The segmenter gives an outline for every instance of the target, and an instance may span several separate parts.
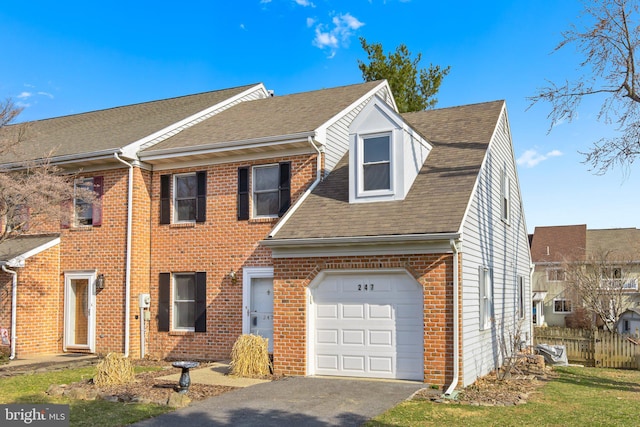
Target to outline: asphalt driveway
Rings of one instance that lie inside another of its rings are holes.
[[[247,426],[273,427],[300,426],[310,427],[319,426],[358,426],[408,398],[425,384],[414,382],[374,381],[370,380],[306,377],[288,377],[282,380],[259,384],[230,392],[192,404],[188,407],[134,424],[138,426],[170,427],[179,426],[232,426],[236,427]]]

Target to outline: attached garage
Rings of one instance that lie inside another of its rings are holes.
[[[383,273],[371,271],[355,272],[336,272],[320,274],[310,286],[308,345],[308,373],[312,375],[344,376],[420,380],[424,379],[423,336],[423,295],[421,287],[408,273],[400,271]]]

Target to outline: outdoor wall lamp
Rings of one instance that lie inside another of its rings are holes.
[[[101,290],[104,289],[105,285],[105,278],[104,274],[100,274],[97,276],[96,283],[96,288]]]
[[[236,284],[237,280],[237,273],[232,269],[231,269],[228,275],[231,280],[233,284]]]

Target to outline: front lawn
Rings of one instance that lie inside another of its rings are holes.
[[[574,367],[559,367],[554,369],[558,376],[546,384],[523,405],[506,407],[493,407],[435,403],[423,400],[415,400],[402,403],[366,424],[367,427],[398,426],[408,427],[413,426],[449,425],[454,426],[520,426],[524,425],[547,426],[625,426],[638,425],[640,418],[640,371],[635,371]]]
[[[95,375],[95,367],[82,368],[34,374],[20,375],[0,379],[0,403],[5,404],[17,403],[58,404],[70,404],[70,426],[119,426],[132,423],[170,411],[175,409],[166,406],[152,404],[109,402],[102,400],[87,401],[75,400],[62,396],[50,396],[45,392],[51,384],[67,384],[91,378]],[[136,368],[136,372],[141,372],[150,368]]]

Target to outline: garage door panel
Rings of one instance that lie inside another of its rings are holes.
[[[375,346],[387,346],[389,347],[393,345],[392,338],[392,330],[369,330],[369,344]]]
[[[369,368],[372,373],[376,373],[378,374],[382,373],[387,374],[393,374],[393,368],[394,364],[393,357],[369,357],[369,364],[370,362]]]
[[[347,345],[361,345],[359,346],[365,345],[365,330],[342,330],[342,344]]]
[[[316,360],[317,366],[319,370],[327,370],[331,371],[338,370],[338,361],[339,359],[337,355],[333,354],[318,354]]]
[[[365,357],[360,355],[346,355],[342,357],[342,366],[343,370],[361,373],[365,372]]]
[[[333,344],[338,345],[338,339],[339,331],[336,329],[323,329],[316,332],[316,342],[320,344]]]
[[[364,315],[365,311],[363,305],[359,304],[342,304],[342,317],[346,319],[364,319]]]
[[[362,275],[352,274],[329,276],[311,292],[316,315],[313,321],[315,336],[312,361],[317,365],[311,370],[319,375],[353,376],[408,379],[423,379],[423,316],[422,291],[412,278],[403,274],[367,274]]]
[[[368,306],[369,319],[393,319],[393,307],[388,304],[384,305],[370,304]]]
[[[316,310],[318,318],[325,319],[338,319],[338,308],[337,304],[323,304],[317,306]]]

